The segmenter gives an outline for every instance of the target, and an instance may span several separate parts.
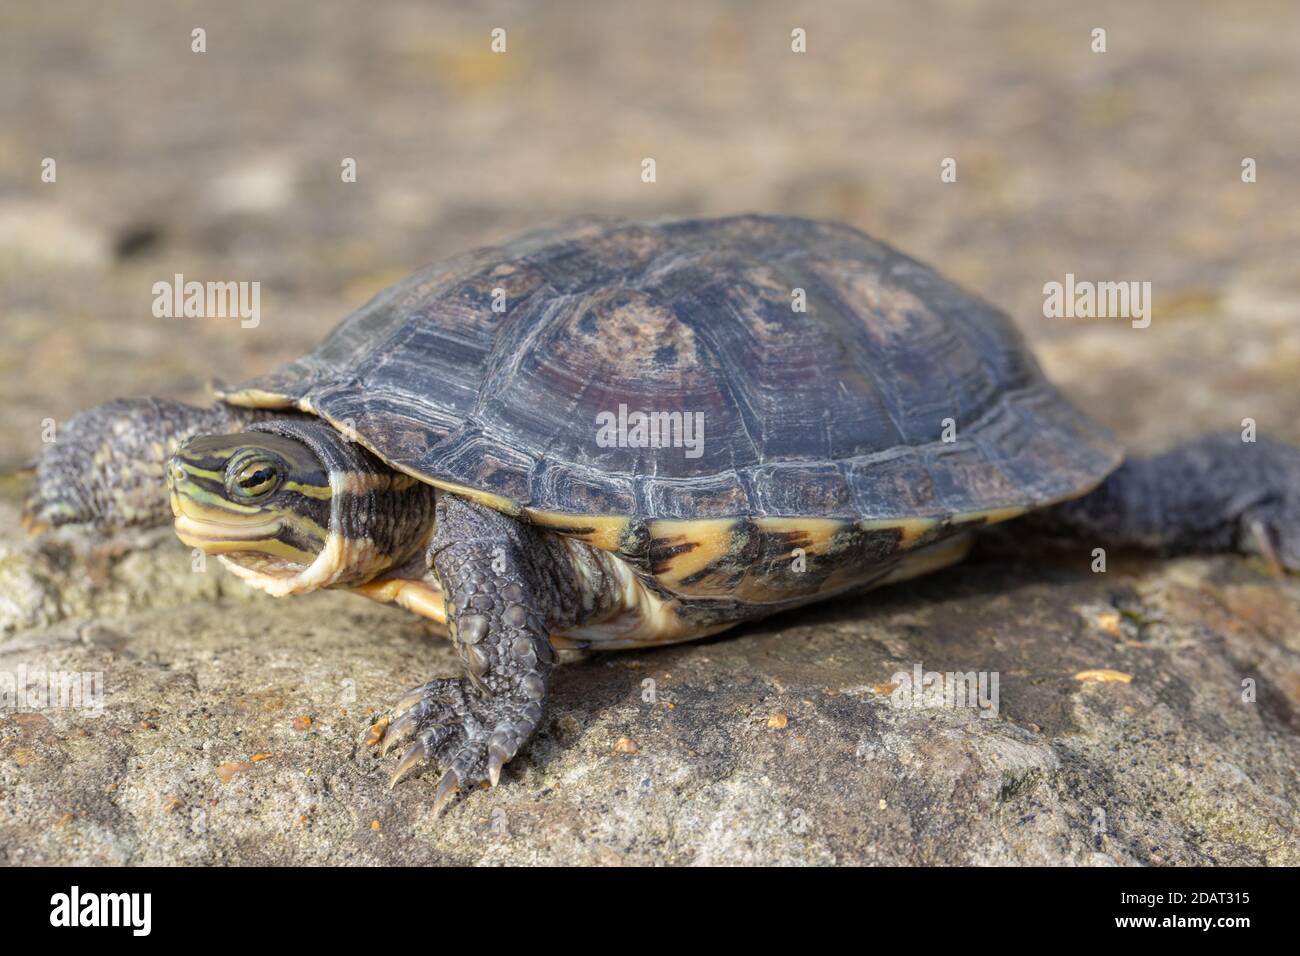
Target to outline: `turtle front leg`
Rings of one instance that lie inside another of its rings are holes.
[[[555,656],[548,635],[552,628],[567,626],[608,606],[614,594],[600,586],[600,576],[580,572],[563,540],[454,495],[439,495],[436,530],[427,554],[445,595],[448,628],[465,669],[465,677],[436,679],[410,691],[376,727],[371,739],[385,754],[398,745],[408,746],[392,778],[392,785],[434,760],[444,771],[434,796],[434,812],[440,812],[455,792],[488,781],[495,787],[503,765],[515,756],[535,732],[541,720]]]
[[[162,473],[165,464],[179,445],[193,434],[235,432],[249,423],[266,418],[270,413],[221,405],[205,408],[159,399],[116,400],[79,413],[55,430],[55,441],[48,445],[37,463],[35,481],[24,506],[23,523],[33,533],[63,524],[86,524],[102,530],[166,525],[172,518]]]

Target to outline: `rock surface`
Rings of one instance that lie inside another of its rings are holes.
[[[1023,5],[900,5],[886,16],[828,2],[794,18],[784,4],[692,5],[668,17],[646,5],[603,5],[578,13],[512,5],[332,9],[302,4],[142,5],[122,14],[34,4],[5,12],[0,65],[8,121],[0,128],[0,469],[15,469],[39,450],[43,423],[120,394],[200,398],[205,380],[253,375],[307,348],[351,307],[423,261],[570,213],[711,214],[757,209],[835,217],[882,236],[1013,311],[1053,379],[1134,447],[1153,450],[1200,431],[1256,419],[1262,432],[1300,442],[1300,262],[1297,9],[1281,3],[1252,23],[1228,11],[1189,18],[1175,2],[1036,13]],[[370,718],[410,685],[455,669],[452,651],[407,614],[341,593],[275,600],[252,594],[213,563],[200,568],[167,531],[102,540],[73,532],[29,542],[16,528],[22,479],[0,479],[0,682],[52,672],[86,676],[90,707],[0,707],[0,863],[769,863],[1300,864],[1300,580],[1275,580],[1256,562],[1227,557],[1154,561],[1111,555],[1106,574],[1091,573],[1091,555],[981,552],[963,566],[859,599],[796,612],[695,645],[589,657],[561,667],[544,731],[493,792],[473,792],[433,819],[430,775],[387,791],[388,770],[362,743]],[[1088,278],[1152,280],[1154,324],[1042,319],[1042,285],[1069,272]],[[261,323],[152,318],[150,286],[174,275],[263,282]],[[997,674],[997,709],[896,706],[895,674],[924,671]],[[488,53],[488,30],[507,27],[509,53]],[[1106,26],[1111,52],[1089,53],[1089,31]],[[957,157],[958,183],[939,184],[939,161]],[[809,53],[788,53],[794,26],[808,29]],[[193,26],[208,29],[208,53],[189,52]],[[339,183],[342,158],[358,158],[358,182]],[[640,182],[642,157],[658,159],[658,183]],[[1240,182],[1243,156],[1258,160],[1259,182]],[[58,183],[38,179],[45,156],[58,158]]]
[[[857,602],[839,602],[689,647],[593,656],[559,670],[549,720],[528,754],[513,763],[498,791],[475,791],[437,820],[428,810],[429,778],[386,790],[388,770],[362,742],[371,714],[432,673],[455,673],[451,650],[410,616],[347,594],[320,594],[282,601],[253,596],[214,564],[195,572],[188,551],[157,534],[128,556],[60,547],[6,552],[0,672],[88,673],[103,691],[103,708],[45,708],[0,718],[0,859],[10,863],[368,863],[489,862],[640,863],[1297,863],[1297,805],[1300,586],[1279,585],[1250,563],[1227,559],[1122,564],[1099,576],[1072,564],[985,559]],[[939,672],[996,672],[996,716],[968,707],[905,707],[891,684],[917,666]],[[1242,698],[1246,679],[1255,681],[1255,700]]]

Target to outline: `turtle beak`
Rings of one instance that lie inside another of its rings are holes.
[[[180,517],[182,513],[177,488],[187,480],[185,472],[175,456],[165,465],[165,478],[171,509],[174,517]]]
[[[258,435],[242,436],[196,436],[179,448],[166,464],[164,472],[175,533],[185,546],[253,568],[250,573],[260,578],[289,579],[317,560],[328,544],[330,502],[306,492],[322,490],[306,483],[302,471],[294,477],[289,498],[285,501],[277,493],[284,478],[274,478],[275,485],[264,493],[240,496],[226,477],[231,464],[253,467],[253,478],[261,473],[256,470],[276,452],[273,446],[279,443],[279,451],[291,456],[297,450],[282,438]]]
[[[215,486],[216,479],[210,474],[207,479],[200,479],[191,473],[182,448],[166,465],[165,476],[176,536],[187,546],[199,548],[213,555],[246,547],[247,543],[273,536],[280,524],[272,518],[260,515],[240,516],[221,500]]]
[[[196,534],[203,525],[196,515],[189,514],[188,501],[192,501],[193,487],[193,480],[187,472],[181,460],[181,451],[168,461],[165,467],[165,481],[168,493],[170,506],[174,519],[174,530],[180,540],[188,546],[201,548],[208,543],[206,537]]]

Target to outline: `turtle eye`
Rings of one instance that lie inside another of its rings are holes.
[[[255,459],[234,470],[227,481],[227,487],[233,496],[247,500],[263,497],[279,487],[282,475],[281,469],[278,463],[263,459]]]

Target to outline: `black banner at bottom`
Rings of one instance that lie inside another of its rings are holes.
[[[772,931],[797,930],[810,942],[822,935],[862,930],[877,945],[894,930],[955,942],[964,926],[973,932],[972,943],[990,931],[1013,934],[1068,929],[1069,941],[1115,935],[1187,941],[1194,937],[1230,944],[1259,929],[1281,930],[1295,884],[1294,869],[915,869],[731,870],[724,874],[700,869],[663,870],[413,869],[66,869],[0,870],[0,907],[10,944],[31,935],[98,937],[120,944],[148,940],[190,943],[206,938],[236,945],[269,930],[288,933],[295,944],[376,943],[395,919],[438,929],[430,943],[442,947],[463,932],[469,945],[486,945],[511,936],[579,931],[589,940],[617,940],[627,933],[673,933],[726,934],[728,942],[772,943]]]

